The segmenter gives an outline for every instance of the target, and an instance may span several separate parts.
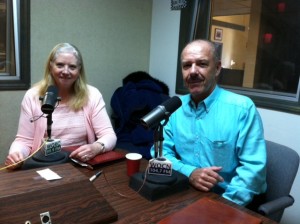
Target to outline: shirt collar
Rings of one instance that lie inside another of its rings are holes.
[[[198,108],[202,107],[203,104],[203,106],[205,111],[208,113],[210,109],[214,103],[216,99],[220,94],[221,89],[217,84],[213,91],[208,97],[198,104]],[[195,108],[195,104],[192,99],[190,94],[190,100],[189,105],[194,108]]]

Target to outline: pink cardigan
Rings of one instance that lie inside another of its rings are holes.
[[[9,150],[10,153],[18,151],[22,152],[25,158],[26,157],[31,154],[39,148],[42,142],[47,125],[47,119],[42,117],[34,122],[29,121],[33,118],[42,115],[41,106],[41,102],[39,99],[37,87],[33,87],[26,92],[21,104],[21,110],[17,135]],[[96,140],[105,144],[106,151],[112,150],[115,146],[117,138],[106,110],[105,103],[101,94],[98,89],[92,86],[88,85],[89,97],[88,103],[83,108],[83,110],[87,132],[87,137],[88,145],[96,141]]]

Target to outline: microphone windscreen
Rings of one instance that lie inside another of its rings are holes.
[[[171,114],[176,110],[182,105],[182,102],[178,96],[173,96],[173,97],[162,103],[161,106],[164,106],[166,111]]]
[[[54,111],[55,105],[57,101],[58,92],[58,88],[57,87],[52,85],[53,86],[49,86],[45,95],[43,98],[43,100],[41,108],[42,112],[46,114],[50,114]]]
[[[157,126],[159,123],[161,121],[169,117],[173,112],[179,108],[182,104],[181,100],[176,96],[174,96],[155,108],[149,113],[143,117],[142,116],[141,121],[142,125],[148,128],[152,128]]]
[[[58,88],[56,86],[52,85],[48,87],[47,92],[53,93],[53,97],[57,98],[58,92]]]

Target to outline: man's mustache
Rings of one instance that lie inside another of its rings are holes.
[[[204,77],[200,75],[191,75],[193,76],[189,75],[186,79],[186,82],[189,83],[201,82],[204,81]]]

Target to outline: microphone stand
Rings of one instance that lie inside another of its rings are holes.
[[[32,168],[48,166],[67,162],[69,160],[68,155],[68,153],[64,151],[58,151],[54,153],[48,154],[47,155],[45,150],[47,146],[47,144],[50,144],[56,140],[52,139],[51,138],[51,134],[52,130],[51,127],[53,122],[52,117],[52,112],[51,112],[46,115],[47,120],[47,135],[48,137],[43,147],[39,150],[27,161],[23,164],[22,169],[28,169]],[[60,97],[58,97],[57,101],[60,101]]]
[[[189,181],[187,177],[171,168],[171,175],[167,175],[154,173],[149,173],[150,163],[156,163],[160,164],[163,163],[171,165],[170,161],[163,157],[163,143],[164,139],[163,134],[163,126],[165,126],[168,121],[168,116],[163,124],[159,123],[154,130],[154,159],[149,161],[149,166],[146,172],[140,172],[135,174],[131,176],[129,186],[133,189],[137,191],[148,200],[153,201],[165,196],[188,189],[189,187]]]
[[[163,134],[163,127],[167,124],[168,120],[168,117],[167,117],[162,125],[160,122],[155,129],[154,132],[154,149],[155,153],[154,158],[154,162],[156,161],[161,162],[166,161],[166,158],[163,157],[163,143],[164,139]],[[148,172],[148,174],[143,178],[146,178],[147,181],[158,184],[166,184],[173,183],[177,178],[177,173],[173,172],[172,171],[172,175],[165,175],[153,174]]]
[[[158,153],[158,158],[163,158],[162,149],[163,151],[163,140],[164,142],[163,133],[163,125],[159,124],[158,129],[158,133],[159,139],[158,144],[159,142],[158,147],[159,147],[158,150],[159,150]]]
[[[163,126],[169,121],[167,121],[163,124],[159,124],[154,131],[154,140],[155,144],[154,145],[154,149],[155,153],[154,158],[156,158],[158,160],[163,161],[167,160],[163,157],[163,143],[164,139],[163,134]]]
[[[51,113],[47,115],[47,130],[48,140],[52,139],[51,138],[51,127],[53,122],[52,119],[52,113]]]
[[[154,158],[157,158],[162,156],[162,143],[164,139],[163,136],[163,126],[160,124],[155,128],[154,133]]]
[[[37,160],[36,161],[45,163],[45,165],[50,165],[51,163],[55,163],[64,160],[66,156],[66,154],[61,151],[56,152],[51,154],[46,154],[46,151],[45,151],[47,143],[49,144],[50,143],[54,141],[54,139],[51,139],[51,127],[53,122],[52,119],[52,113],[50,113],[46,116],[47,120],[47,132],[48,138],[44,144],[44,147],[37,152],[37,153],[33,155],[33,160]]]

